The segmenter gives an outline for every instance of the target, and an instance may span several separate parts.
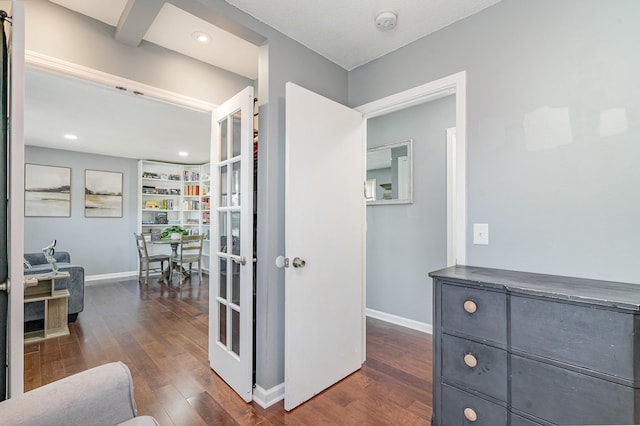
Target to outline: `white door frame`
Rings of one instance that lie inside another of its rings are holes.
[[[466,263],[466,238],[467,216],[466,201],[467,197],[466,178],[466,149],[467,145],[466,136],[467,119],[466,114],[466,70],[439,79],[362,105],[354,109],[361,112],[366,120],[454,94],[456,98],[455,112],[456,124],[456,130],[455,145],[451,151],[448,150],[448,160],[450,154],[454,154],[455,160],[454,171],[453,199],[447,202],[456,208],[447,211],[447,225],[450,230],[447,234],[447,266]],[[366,334],[363,329],[363,363],[366,358]],[[365,155],[367,146],[367,131],[365,126],[363,142]],[[363,300],[366,300],[366,285],[363,285]],[[454,213],[453,225],[450,213]],[[366,235],[364,245],[366,251]],[[449,187],[446,195],[449,197]],[[363,328],[367,323],[363,321]],[[366,181],[366,175],[362,178]],[[366,212],[364,219],[366,224]],[[364,277],[366,283],[366,273]]]
[[[9,290],[7,320],[7,398],[19,396],[24,392],[24,271],[24,267],[19,260],[23,258],[24,248],[24,62],[25,33],[24,29],[25,15],[23,2],[13,2],[11,12],[14,18],[11,36],[11,43],[15,50],[10,59],[11,75],[10,89],[13,93],[9,94],[10,102],[9,109],[10,113],[9,144],[7,152],[9,161],[8,174],[8,219],[10,228],[8,233],[9,267]]]
[[[27,50],[25,53],[25,65],[29,68],[42,70],[55,74],[74,78],[95,84],[112,88],[117,87],[122,87],[131,92],[136,91],[144,94],[144,97],[173,104],[198,111],[207,112],[212,114],[218,105],[205,101],[183,95],[153,86],[128,79],[70,62],[36,52]]]
[[[448,265],[466,264],[466,224],[467,220],[466,209],[466,149],[467,145],[466,136],[466,70],[386,97],[360,106],[355,109],[361,112],[366,120],[430,101],[453,94],[456,96],[456,102],[455,113],[456,117],[455,170],[455,237],[447,243],[449,247],[453,246],[456,249],[447,250],[455,252],[455,259],[448,259]],[[367,138],[365,130],[364,144],[366,149]]]

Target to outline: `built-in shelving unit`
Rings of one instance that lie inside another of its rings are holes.
[[[148,240],[156,239],[165,228],[176,225],[188,230],[190,234],[204,234],[205,238],[203,266],[207,270],[208,263],[211,216],[210,211],[210,164],[190,165],[140,160],[139,165],[139,215],[138,232],[146,236]]]

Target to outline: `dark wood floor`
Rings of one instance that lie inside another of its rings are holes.
[[[363,368],[289,413],[285,412],[282,401],[265,410],[255,403],[246,404],[209,368],[207,355],[208,323],[208,283],[206,277],[203,284],[187,282],[183,290],[170,289],[153,281],[148,288],[141,287],[135,279],[117,281],[87,287],[85,293],[85,308],[75,323],[70,325],[71,335],[25,346],[25,391],[104,363],[119,360],[127,364],[132,372],[139,415],[153,415],[161,425],[281,425],[285,424],[308,425],[378,425],[430,425],[432,393],[431,336],[373,319],[367,319],[367,360]]]

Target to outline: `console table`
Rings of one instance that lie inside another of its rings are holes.
[[[68,299],[70,294],[67,289],[55,290],[55,281],[58,279],[69,278],[70,274],[66,272],[59,271],[42,274],[38,274],[25,276],[24,287],[24,303],[44,302],[44,326],[42,330],[31,331],[24,334],[24,342],[25,344],[62,336],[69,335],[68,322],[67,324],[68,312]]]
[[[569,424],[640,424],[640,285],[463,266],[456,266],[429,273],[434,280],[433,426],[457,425],[526,426]]]

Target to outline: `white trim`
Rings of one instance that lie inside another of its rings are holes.
[[[366,311],[366,316],[387,322],[429,334],[433,334],[432,324],[430,324],[402,317],[367,308]]]
[[[72,77],[100,85],[110,87],[122,87],[131,92],[139,92],[143,94],[147,97],[199,111],[210,112],[214,111],[217,105],[204,101],[186,96],[170,91],[131,80],[73,63],[32,51],[27,50],[25,53],[25,62],[28,67],[41,70],[68,77]]]
[[[85,277],[85,286],[101,284],[96,281],[110,280],[123,278],[127,278],[138,275],[138,270],[134,271],[131,271],[114,273],[91,275]],[[151,274],[154,275],[160,275],[158,274]],[[86,284],[88,283],[94,283],[92,284]]]
[[[467,191],[466,174],[467,162],[466,149],[467,145],[466,132],[467,123],[466,110],[466,70],[425,84],[360,106],[355,109],[361,112],[367,119],[399,110],[456,93],[456,195],[456,227],[455,231],[456,239],[455,244],[456,264],[466,264],[466,234],[467,220],[466,195]]]
[[[25,16],[24,2],[14,1],[10,13],[13,17],[10,41],[10,65],[9,128],[8,158],[2,160],[7,161],[8,168],[7,173],[8,197],[7,214],[8,236],[9,284],[7,321],[7,398],[14,398],[24,393],[24,281],[22,260],[24,252],[24,82]]]
[[[129,271],[113,273],[102,274],[94,275],[90,275],[85,277],[85,286],[89,286],[105,284],[102,281],[134,277],[138,277],[138,271],[136,270],[134,271]],[[150,273],[150,278],[156,276],[156,277],[162,274],[159,272]],[[209,274],[209,270],[202,268],[204,274]]]
[[[456,262],[456,253],[455,246],[456,236],[456,199],[455,195],[456,181],[456,127],[446,128],[446,195],[447,211],[446,215],[447,219],[447,266],[455,266]]]
[[[285,387],[284,383],[281,383],[267,390],[256,384],[253,391],[253,401],[257,403],[260,406],[265,409],[284,399],[284,391]]]
[[[456,93],[459,89],[460,81],[466,79],[466,70],[458,73],[391,95],[368,103],[355,108],[368,118],[372,118],[378,116],[386,114],[450,95]]]

